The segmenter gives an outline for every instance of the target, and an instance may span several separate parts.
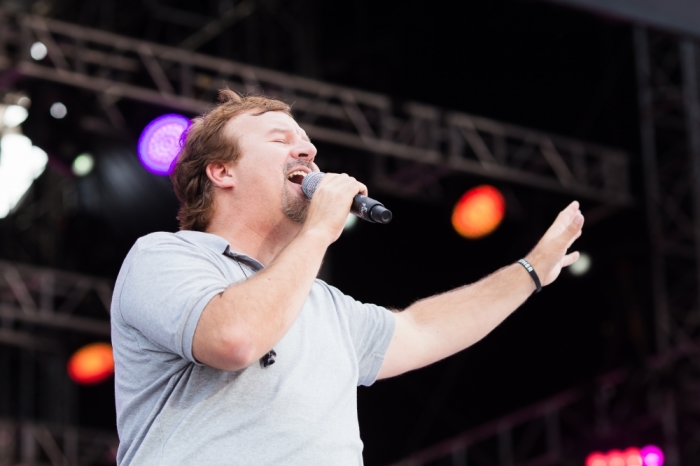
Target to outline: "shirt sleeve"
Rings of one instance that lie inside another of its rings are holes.
[[[374,383],[379,373],[395,329],[395,318],[394,313],[383,307],[378,305],[360,302],[349,296],[344,294],[336,288],[324,283],[330,291],[340,313],[344,315],[348,323],[348,327],[357,358],[359,368],[358,385],[370,386]]]
[[[210,300],[231,285],[225,276],[223,270],[219,270],[212,259],[207,257],[207,253],[196,246],[176,240],[165,240],[154,244],[150,244],[135,251],[121,290],[119,307],[124,321],[141,333],[154,344],[164,350],[178,355],[197,364],[192,352],[192,343],[195,329],[202,312]]]

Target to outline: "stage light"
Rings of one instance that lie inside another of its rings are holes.
[[[607,453],[593,452],[586,459],[585,466],[663,466],[664,456],[662,451],[656,446],[651,445],[640,449],[633,447],[629,448],[623,452],[619,450],[612,450]]]
[[[9,105],[4,109],[3,116],[3,123],[5,127],[9,128],[13,128],[18,126],[26,120],[28,116],[28,112],[26,108],[22,106],[18,105]]]
[[[487,185],[482,185],[470,190],[461,197],[453,210],[452,221],[453,226],[458,233],[464,237],[471,239],[476,239],[487,235],[494,231],[502,221],[505,210],[505,201],[502,195],[495,187]]]
[[[67,114],[67,110],[66,106],[62,103],[61,102],[57,102],[51,105],[50,112],[51,116],[57,119],[63,119]]]
[[[175,114],[167,114],[155,119],[146,126],[141,134],[138,144],[138,152],[139,158],[146,169],[155,174],[160,175],[167,175],[170,171],[171,162],[176,158],[180,151],[180,139],[183,133],[189,126],[190,120],[183,116]]]
[[[608,453],[608,466],[627,466],[624,458],[621,451],[617,450],[613,450]]]
[[[31,106],[31,99],[30,99],[26,96],[21,96],[17,101],[17,105],[19,105],[23,107],[28,108]]]
[[[584,252],[581,252],[579,258],[576,262],[569,266],[569,270],[572,275],[579,276],[586,274],[589,270],[591,266],[591,256]]]
[[[608,466],[607,462],[607,458],[603,453],[596,452],[589,455],[586,460],[585,466]]]
[[[48,52],[46,45],[41,42],[36,42],[31,45],[30,50],[30,54],[33,59],[39,61],[46,57]]]
[[[109,377],[114,371],[114,362],[112,348],[108,343],[92,343],[81,348],[72,355],[67,366],[68,373],[72,380],[79,384],[86,385],[92,385],[103,381]]]
[[[85,176],[91,172],[94,167],[94,159],[92,155],[87,153],[84,153],[77,156],[74,160],[72,165],[72,169],[73,173],[77,176]]]
[[[31,140],[22,134],[5,134],[0,140],[0,218],[6,217],[17,204],[36,178],[43,172],[48,161],[48,155],[41,149],[32,145]]]
[[[664,460],[664,455],[661,449],[653,445],[649,445],[641,449],[640,453],[643,461],[644,466],[663,466]]]
[[[358,217],[353,214],[348,214],[344,227],[344,230],[350,230],[354,228],[357,222]]]
[[[629,448],[623,452],[623,456],[625,461],[625,466],[644,466],[642,457],[639,449],[635,448]]]

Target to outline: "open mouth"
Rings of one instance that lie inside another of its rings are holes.
[[[301,185],[303,180],[307,174],[306,172],[302,171],[293,171],[287,175],[287,180],[288,180],[295,184]]]

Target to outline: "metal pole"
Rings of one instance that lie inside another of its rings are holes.
[[[547,448],[551,455],[558,459],[557,460],[561,458],[561,435],[558,410],[554,410],[546,415],[545,421],[546,427],[546,436]]]
[[[467,448],[457,450],[452,453],[452,466],[468,466],[467,452]]]
[[[669,388],[663,396],[663,403],[662,426],[666,440],[665,448],[666,460],[665,464],[668,466],[681,466],[680,459],[680,455],[678,441],[678,426],[676,409],[675,396],[673,390]]]
[[[35,355],[33,351],[25,350],[20,353],[19,384],[20,388],[19,393],[19,419],[24,422],[33,421],[35,418],[35,394],[36,366]]]
[[[514,466],[513,450],[512,445],[512,434],[510,425],[503,430],[499,433],[498,437],[499,453],[499,466]]]
[[[685,109],[688,135],[688,147],[693,175],[692,179],[693,211],[693,233],[695,246],[696,264],[698,308],[696,312],[700,311],[700,100],[698,86],[698,46],[694,41],[687,39],[681,43],[681,63],[683,71],[683,97]]]
[[[12,417],[11,408],[12,391],[10,381],[12,381],[10,363],[11,365],[11,357],[10,349],[6,347],[2,347],[0,350],[0,416],[6,418]]]
[[[647,215],[651,244],[652,299],[654,304],[654,309],[656,329],[655,333],[657,352],[663,354],[670,348],[670,325],[668,301],[665,279],[665,270],[664,243],[661,218],[659,210],[661,206],[661,199],[658,174],[653,108],[654,101],[651,80],[651,66],[649,52],[648,33],[646,28],[639,26],[634,29],[634,38],[640,119],[641,152],[643,161],[645,188],[647,200]]]

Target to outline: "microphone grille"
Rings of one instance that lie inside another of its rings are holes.
[[[305,176],[302,182],[302,189],[305,195],[310,199],[312,198],[314,193],[322,179],[325,173],[321,172],[311,172]]]

